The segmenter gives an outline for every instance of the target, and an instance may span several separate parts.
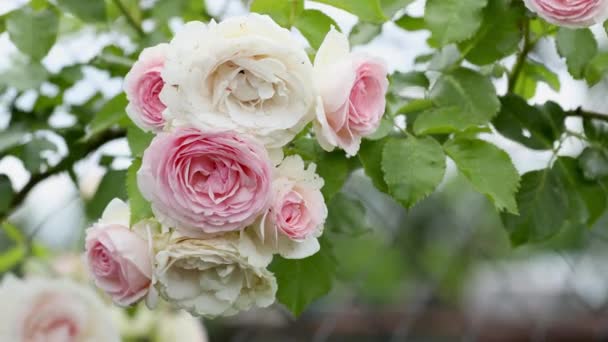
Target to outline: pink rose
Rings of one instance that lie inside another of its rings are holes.
[[[145,198],[151,202],[153,211],[160,222],[166,225],[177,229],[186,236],[196,237],[241,229],[252,223],[267,207],[271,193],[271,172],[272,166],[267,152],[263,146],[256,141],[232,132],[203,133],[194,129],[183,129],[170,133],[162,133],[156,136],[144,154],[141,168],[138,173],[138,185]]]
[[[162,130],[165,124],[163,113],[166,107],[160,100],[159,95],[164,85],[161,73],[164,66],[165,58],[168,44],[160,44],[158,45],[144,49],[140,55],[139,58],[125,77],[123,88],[126,94],[129,103],[126,109],[127,114],[136,125],[145,131],[152,131],[156,132]]]
[[[608,17],[608,1],[604,0],[524,0],[525,4],[531,11],[535,12],[541,17],[547,21],[556,25],[568,27],[587,27],[597,23],[604,22]]]
[[[276,177],[273,183],[274,196],[271,206],[262,218],[257,234],[264,244],[285,257],[295,259],[307,257],[316,253],[320,247],[317,239],[322,233],[327,214],[327,210],[323,196],[320,190],[324,182],[315,172],[316,164],[311,164],[306,168],[300,156],[294,155],[285,158],[276,170]]]
[[[332,28],[325,38],[315,58],[315,82],[320,92],[322,104],[324,111],[318,111],[317,118],[314,125],[317,138],[321,146],[326,150],[331,151],[336,146],[346,151],[347,155],[352,156],[357,153],[361,142],[361,138],[373,134],[379,126],[385,110],[385,96],[388,88],[387,69],[385,63],[379,59],[360,54],[351,54],[347,37]]]
[[[0,312],[0,340],[4,341],[27,342],[65,342],[97,341],[118,342],[120,338],[117,330],[112,323],[111,312],[100,300],[92,288],[67,279],[35,278],[19,279],[10,274],[4,276],[0,288],[0,301],[2,305]]]
[[[151,285],[152,271],[151,251],[148,242],[134,231],[129,229],[129,218],[128,205],[115,198],[107,207],[100,221],[87,230],[85,246],[85,254],[89,271],[93,277],[96,285],[111,296],[115,303],[122,306],[127,306],[135,303],[146,296]]]

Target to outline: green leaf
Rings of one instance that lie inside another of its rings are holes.
[[[84,21],[93,22],[102,22],[106,21],[107,17],[106,12],[106,5],[104,0],[89,0],[85,1],[77,0],[58,0],[59,6],[70,12]]]
[[[514,94],[508,94],[501,98],[501,109],[499,113],[492,123],[497,130],[503,135],[508,138],[516,141],[530,148],[537,150],[545,150],[552,149],[555,141],[559,139],[565,130],[565,123],[566,113],[556,104],[552,102],[548,102],[542,107],[538,108],[531,106],[522,98]]]
[[[47,9],[37,12],[26,6],[14,11],[7,16],[6,23],[6,28],[9,34],[10,39],[17,47],[22,52],[36,60],[40,60],[47,54],[54,44],[56,40],[59,27],[59,18],[57,12],[52,9]]]
[[[387,18],[391,19],[392,18],[401,10],[402,10],[408,5],[414,1],[412,0],[380,0],[380,3],[383,11]]]
[[[535,95],[538,82],[544,82],[556,91],[560,90],[559,76],[542,64],[527,59],[523,66],[514,88],[514,92],[526,99],[530,99]]]
[[[360,22],[355,25],[350,33],[349,37],[349,41],[351,46],[367,44],[380,34],[382,30],[382,26],[378,24],[364,22]]]
[[[603,146],[608,146],[608,124],[607,122],[595,119],[591,119],[585,118],[583,121],[584,132],[586,137],[593,142],[595,142]]]
[[[35,136],[27,143],[16,148],[13,153],[14,155],[22,160],[25,168],[31,173],[36,174],[41,172],[42,168],[48,166],[47,158],[44,156],[43,152],[48,151],[57,151],[57,146],[46,138],[41,136]]]
[[[482,22],[482,10],[487,4],[488,0],[426,0],[425,21],[432,34],[433,39],[441,46],[451,43],[455,43],[463,41],[472,37],[479,28]]]
[[[576,29],[560,28],[556,36],[556,43],[559,54],[566,59],[569,73],[576,79],[583,79],[587,65],[598,52],[598,46],[592,32],[588,28]]]
[[[250,11],[269,15],[276,22],[280,25],[287,28],[291,27],[295,23],[298,16],[304,9],[303,0],[284,0],[280,1],[272,0],[253,0],[250,7]]]
[[[424,72],[417,71],[407,72],[405,73],[397,71],[389,76],[391,89],[398,92],[408,87],[421,87],[425,89],[429,87],[430,83],[427,77]]]
[[[310,303],[325,295],[332,289],[335,270],[335,263],[330,253],[331,248],[323,238],[320,238],[321,250],[314,255],[304,259],[285,259],[279,256],[275,256],[273,261],[269,268],[275,275],[278,283],[277,299],[291,311],[296,316],[300,315]]]
[[[514,214],[518,214],[517,205],[515,199],[515,195],[519,185],[520,177],[509,156],[506,152],[488,142],[476,139],[472,140],[458,138],[448,141],[444,146],[445,152],[456,164],[459,170],[470,182],[475,190],[487,196],[493,202],[495,207],[500,211],[505,210]]]
[[[405,14],[395,21],[395,24],[399,27],[405,30],[410,31],[418,31],[426,29],[426,24],[424,20],[424,18],[412,17],[406,14]]]
[[[581,167],[586,178],[590,180],[599,180],[608,177],[608,150],[591,147],[587,147],[582,153],[579,157],[579,163]]]
[[[608,69],[608,53],[604,52],[597,54],[587,65],[585,72],[585,78],[589,86],[595,85],[600,82],[603,78],[605,74]]]
[[[133,162],[127,171],[126,186],[131,215],[130,216],[130,224],[133,225],[142,220],[152,217],[153,215],[150,203],[143,197],[139,190],[137,180],[137,172],[141,166],[141,159],[138,158],[133,160]]]
[[[17,266],[26,256],[26,249],[24,245],[17,245],[12,247],[6,251],[0,253],[0,273],[4,273],[9,271]]]
[[[130,125],[127,130],[127,139],[131,152],[134,157],[143,157],[143,153],[149,145],[151,141],[154,137],[154,134],[145,132],[139,128],[133,125]]]
[[[440,77],[430,91],[430,97],[439,109],[432,109],[421,114],[414,123],[414,130],[417,134],[444,133],[462,131],[475,126],[487,124],[499,110],[500,103],[496,95],[496,91],[490,79],[470,69],[459,68]]]
[[[318,0],[318,2],[324,3],[344,10],[358,16],[361,21],[380,24],[388,20],[383,11],[379,0],[359,0],[355,1],[349,0]]]
[[[317,174],[324,179],[324,185],[321,190],[327,203],[336,193],[341,190],[343,186],[355,165],[356,159],[348,159],[342,151],[327,152],[321,149],[315,140],[307,137],[301,137],[293,141],[294,148],[288,150],[288,154],[297,154],[307,161],[316,163],[317,167]]]
[[[108,101],[99,111],[95,116],[88,127],[86,136],[82,139],[87,140],[93,137],[99,133],[121,122],[126,117],[125,110],[127,104],[127,100],[125,94],[121,93]]]
[[[385,145],[388,139],[375,140],[377,141],[363,140],[358,155],[360,161],[363,166],[365,173],[370,178],[377,189],[383,192],[388,192],[388,188],[384,179],[384,174],[382,170],[382,156]]]
[[[351,170],[351,162],[347,159],[342,151],[336,151],[332,152],[324,152],[319,155],[316,161],[317,165],[317,172],[324,180],[325,184],[321,190],[326,200],[329,201],[337,192],[341,190],[349,175]]]
[[[0,214],[7,212],[10,207],[12,201],[15,193],[10,180],[6,175],[0,173]]]
[[[442,180],[445,172],[445,156],[440,144],[434,139],[430,137],[419,138],[409,137],[405,139],[391,139],[385,145],[382,156],[382,167],[385,181],[388,186],[389,193],[406,208],[410,208],[420,200],[431,194]]]
[[[4,85],[16,88],[18,90],[23,91],[31,89],[36,89],[47,80],[49,75],[48,72],[40,62],[36,61],[28,62],[18,59],[11,62],[11,67],[4,70],[0,73],[0,85]]]
[[[525,10],[523,6],[513,6],[511,0],[493,0],[488,2],[488,6],[483,10],[483,21],[479,30],[471,39],[461,44],[461,50],[468,50],[465,56],[467,60],[475,64],[480,65],[490,64],[515,52],[522,37],[521,27],[521,23],[524,18]]]
[[[108,170],[102,179],[95,194],[86,204],[86,211],[87,217],[94,220],[100,217],[109,202],[116,197],[126,201],[128,198],[127,190],[125,186],[127,173],[125,170]]]
[[[573,225],[582,225],[591,226],[599,217],[606,207],[606,194],[598,188],[596,183],[586,181],[578,167],[576,160],[566,157],[562,157],[557,160],[552,168],[530,172],[523,175],[519,192],[516,197],[520,213],[519,216],[507,213],[502,213],[501,218],[505,227],[509,233],[513,245],[542,242],[552,237],[562,230]]]
[[[357,235],[369,231],[369,227],[367,223],[366,214],[366,209],[360,201],[352,198],[341,192],[336,194],[328,204],[328,216],[325,225],[325,232],[338,233],[352,235]]]
[[[4,130],[0,130],[0,159],[6,151],[16,146],[21,144],[26,141],[25,136],[29,131],[22,125],[16,125]]]
[[[294,24],[315,50],[318,49],[332,26],[338,29],[338,26],[334,20],[319,10],[307,9],[302,12],[296,19]]]

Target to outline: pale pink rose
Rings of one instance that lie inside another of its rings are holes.
[[[4,277],[0,286],[0,299],[2,306],[0,313],[0,341],[29,342],[73,342],[96,341],[119,342],[120,338],[117,329],[113,326],[109,308],[103,304],[91,288],[67,279],[33,278],[19,279],[9,274]]]
[[[101,220],[86,231],[85,252],[86,260],[89,271],[98,287],[110,295],[115,303],[122,306],[126,306],[136,303],[147,295],[151,284],[152,274],[152,256],[148,241],[129,228],[129,217],[121,216],[128,208],[125,203],[115,199],[108,205]]]
[[[159,95],[164,85],[161,75],[164,65],[168,44],[161,44],[144,49],[135,63],[125,77],[123,88],[126,94],[129,103],[126,109],[127,114],[135,124],[143,130],[156,132],[162,130],[165,124],[163,113],[166,107],[160,99]]]
[[[297,259],[307,257],[317,252],[320,247],[317,239],[322,233],[327,214],[327,209],[321,190],[324,182],[315,172],[316,165],[311,164],[306,168],[300,156],[294,155],[285,158],[276,170],[273,185],[274,196],[271,206],[261,219],[258,231],[258,236],[265,246],[287,258]]]
[[[321,101],[324,110],[318,111],[314,126],[317,138],[321,146],[326,150],[331,151],[335,146],[345,150],[348,156],[354,156],[358,151],[362,137],[368,136],[375,132],[380,124],[386,105],[385,96],[388,88],[387,69],[385,64],[382,60],[362,54],[351,53],[348,41],[346,36],[332,28],[319,49],[315,59],[315,82],[320,92]]]
[[[240,230],[250,224],[267,208],[271,193],[271,174],[272,166],[267,152],[261,144],[245,136],[232,132],[203,133],[194,129],[183,129],[170,133],[161,133],[154,138],[144,154],[142,165],[138,173],[138,186],[144,197],[151,202],[153,211],[160,222],[166,225],[177,229],[186,236],[197,237],[230,231]]]
[[[597,23],[603,23],[608,17],[608,1],[604,0],[524,0],[525,4],[531,11],[535,12],[541,17],[547,21],[556,25],[568,27],[587,27]]]

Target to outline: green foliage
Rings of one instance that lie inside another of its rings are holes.
[[[584,174],[587,179],[596,181],[604,178],[608,177],[608,147],[602,149],[594,147],[587,147],[580,156],[579,159],[580,166]]]
[[[338,192],[327,205],[328,207],[328,216],[326,221],[325,228],[327,233],[335,233],[351,235],[358,235],[370,230],[366,220],[366,211],[361,202],[346,195],[340,192]]]
[[[130,217],[130,224],[133,225],[144,219],[152,217],[152,212],[150,203],[144,199],[139,190],[137,182],[137,172],[141,166],[141,159],[137,158],[132,163],[127,172],[126,187],[130,209],[131,216]]]
[[[134,157],[143,157],[144,150],[148,147],[154,136],[154,134],[145,132],[140,129],[134,125],[129,125],[127,132],[127,139],[131,152]]]
[[[389,189],[389,193],[398,201],[407,208],[411,207],[434,191],[444,177],[445,169],[445,156],[440,144],[432,137],[417,138],[411,137],[404,139],[392,139],[386,142],[382,155],[382,169],[384,173],[384,179]]]
[[[129,121],[126,117],[125,108],[127,104],[127,100],[125,94],[121,93],[108,101],[97,113],[89,125],[86,135],[83,139],[88,140],[102,132],[122,122]]]
[[[386,192],[388,191],[388,187],[384,179],[384,175],[382,169],[382,158],[385,145],[388,139],[382,139],[376,141],[364,140],[361,145],[358,155],[366,174],[372,181],[375,187],[381,191]]]
[[[322,12],[317,10],[307,9],[302,12],[296,19],[294,24],[314,49],[318,49],[332,26],[338,29],[338,26],[333,19]]]
[[[516,198],[520,212],[519,216],[512,214],[503,213],[502,218],[504,224],[514,245],[545,241],[567,227],[573,225],[584,225],[591,226],[606,209],[606,193],[600,188],[585,179],[575,159],[561,156],[555,163],[552,168],[530,172],[523,175],[520,188]]]
[[[444,150],[449,157],[454,160],[459,170],[471,183],[476,191],[486,195],[491,199],[495,206],[500,211],[504,210],[517,215],[518,211],[514,196],[518,189],[520,177],[517,171],[513,165],[508,154],[497,147],[487,142],[476,139],[472,140],[460,138],[456,138],[447,142],[444,146]]]
[[[104,0],[89,0],[85,2],[78,0],[57,0],[60,7],[65,9],[84,21],[95,22],[103,22],[107,19],[106,14],[106,4]]]
[[[367,44],[380,34],[382,30],[382,26],[378,24],[363,22],[358,22],[353,28],[349,36],[349,39],[351,46]]]
[[[427,0],[425,12],[425,21],[429,29],[432,33],[433,40],[441,46],[451,43],[456,43],[461,42],[472,37],[479,28],[482,22],[482,10],[487,4],[488,0]]]
[[[388,19],[384,13],[379,0],[360,0],[356,1],[346,0],[320,0],[318,1],[347,11],[357,16],[362,21],[381,24]],[[388,5],[398,2],[387,0],[382,2],[384,2]]]
[[[573,29],[561,28],[556,35],[557,48],[560,55],[566,59],[569,73],[576,79],[581,79],[584,77],[586,68],[589,63],[597,53],[598,49],[597,43],[590,29]]]
[[[275,256],[272,263],[269,268],[275,275],[277,280],[278,286],[277,297],[278,301],[284,305],[296,316],[300,315],[308,306],[312,302],[328,293],[332,288],[336,266],[335,261],[331,253],[331,247],[325,239],[320,239],[321,245],[321,250],[309,258],[293,260]]]
[[[91,219],[96,219],[100,217],[108,203],[114,198],[119,198],[126,201],[128,198],[127,190],[125,186],[127,179],[127,172],[124,170],[108,170],[103,177],[94,196],[86,202],[86,214]]]
[[[461,44],[461,50],[466,51],[464,54],[467,60],[478,65],[483,65],[492,63],[515,52],[522,37],[521,24],[525,11],[524,7],[516,1],[508,0],[494,0],[489,2],[483,13],[483,21],[477,33],[470,39]]]
[[[539,81],[547,84],[554,90],[559,91],[561,86],[558,76],[544,65],[530,60],[527,60],[523,65],[521,72],[514,86],[514,93],[519,95],[527,99],[531,99],[536,93],[537,85]]]
[[[27,254],[26,240],[21,231],[9,223],[4,222],[0,224],[2,228],[1,233],[9,239],[11,243],[11,247],[9,249],[5,250],[0,253],[0,274],[13,270],[18,265],[23,261]]]
[[[375,300],[391,300],[413,272],[423,270],[433,277],[450,262],[450,269],[441,285],[456,289],[473,257],[455,258],[450,248],[465,230],[474,229],[478,239],[463,243],[464,253],[475,248],[504,257],[509,255],[507,233],[513,245],[534,244],[534,248],[572,248],[588,237],[587,228],[605,226],[608,185],[608,120],[597,113],[563,109],[556,103],[528,104],[541,82],[559,92],[561,81],[538,52],[538,41],[553,41],[570,75],[592,86],[603,80],[608,70],[608,52],[602,51],[590,29],[561,29],[530,14],[521,0],[427,0],[424,17],[412,17],[405,9],[413,0],[319,0],[359,17],[349,36],[351,46],[367,44],[380,35],[388,20],[404,30],[424,32],[430,49],[415,58],[415,68],[406,71],[400,60],[391,74],[386,109],[378,130],[363,139],[358,155],[347,159],[343,150],[322,151],[309,124],[284,150],[285,155],[298,154],[308,163],[314,163],[325,184],[322,191],[329,209],[320,253],[300,261],[276,258],[271,268],[279,283],[278,299],[298,316],[311,302],[331,291],[335,277]],[[150,205],[142,196],[137,185],[137,173],[144,152],[154,136],[135,127],[125,115],[126,99],[122,94],[109,99],[98,91],[77,104],[65,99],[92,68],[118,81],[126,75],[144,47],[170,40],[173,34],[169,24],[172,18],[207,21],[213,19],[202,0],[157,0],[152,7],[140,6],[140,0],[54,0],[34,0],[0,17],[0,32],[5,31],[20,52],[11,57],[10,67],[0,71],[0,98],[8,113],[7,128],[0,130],[0,159],[9,154],[19,159],[34,179],[66,170],[75,181],[74,164],[92,154],[107,141],[126,137],[134,161],[128,170],[113,170],[114,156],[102,156],[98,164],[108,170],[93,197],[84,204],[88,219],[96,221],[111,198],[129,200],[132,224],[152,216]],[[333,18],[321,10],[305,9],[303,0],[252,0],[250,10],[270,15],[280,26],[300,31],[311,47],[308,51],[312,58],[332,26],[339,30]],[[107,44],[92,60],[80,60],[57,71],[40,63],[59,39],[85,29],[99,35],[109,33],[132,44],[127,48]],[[519,176],[507,152],[477,137],[481,133],[494,133],[530,149],[552,153],[551,165]],[[16,227],[3,222],[0,237],[0,247],[9,247],[0,254],[0,272],[14,270],[36,249]],[[0,223],[13,212],[23,193],[16,193],[8,177],[0,175]],[[578,139],[584,150],[577,158],[559,157],[561,144],[566,137]],[[73,124],[55,128],[52,116],[59,111],[73,116]],[[568,116],[583,117],[583,132],[566,130],[565,121]],[[446,156],[453,160],[459,172],[456,178],[446,177]],[[33,95],[32,106],[22,106],[22,98]],[[141,29],[143,22],[155,24],[152,31]],[[485,213],[492,203],[501,214]],[[441,193],[424,200],[441,184]],[[504,225],[505,230],[483,230]],[[493,83],[501,84],[499,97]],[[394,211],[376,212],[387,207]]]
[[[15,194],[10,179],[5,174],[0,174],[0,214],[7,212],[10,207],[12,201]]]
[[[283,1],[265,0],[255,0],[251,2],[250,11],[269,15],[280,25],[284,27],[290,27],[295,24],[296,19],[304,9],[304,0],[287,0]]]
[[[430,91],[430,97],[437,108],[431,109],[421,114],[414,123],[414,131],[419,134],[445,133],[462,131],[475,126],[487,124],[499,110],[500,104],[494,87],[490,79],[470,69],[460,68],[453,71],[446,73],[439,78]]]
[[[501,109],[498,115],[492,122],[494,126],[501,134],[530,148],[538,150],[545,150],[553,148],[553,143],[565,132],[565,120],[566,114],[557,104],[549,102],[543,106],[539,108],[530,105],[522,98],[516,95],[508,94],[501,99]]]
[[[17,47],[22,52],[35,60],[39,60],[45,57],[56,41],[59,27],[59,17],[56,10],[52,8],[36,11],[26,6],[12,12],[6,17],[6,29],[11,40]]]

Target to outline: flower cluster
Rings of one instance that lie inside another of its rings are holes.
[[[129,103],[126,113],[143,130],[153,132],[155,136],[145,152],[137,176],[139,191],[150,202],[154,217],[129,226],[129,206],[118,200],[111,201],[99,221],[87,231],[86,259],[97,286],[109,294],[117,304],[127,306],[144,299],[151,305],[159,297],[196,315],[208,317],[231,315],[254,306],[265,307],[274,303],[277,286],[276,278],[267,268],[274,254],[293,259],[305,258],[319,251],[327,210],[321,190],[324,180],[317,175],[315,163],[305,163],[299,155],[283,156],[282,148],[310,123],[321,146],[328,151],[338,147],[351,156],[357,153],[362,138],[373,133],[379,126],[385,107],[385,96],[388,84],[386,67],[382,61],[363,54],[351,53],[347,38],[332,28],[312,64],[297,39],[267,16],[252,14],[214,23],[189,22],[170,42],[144,50],[126,78],[124,87]]]

